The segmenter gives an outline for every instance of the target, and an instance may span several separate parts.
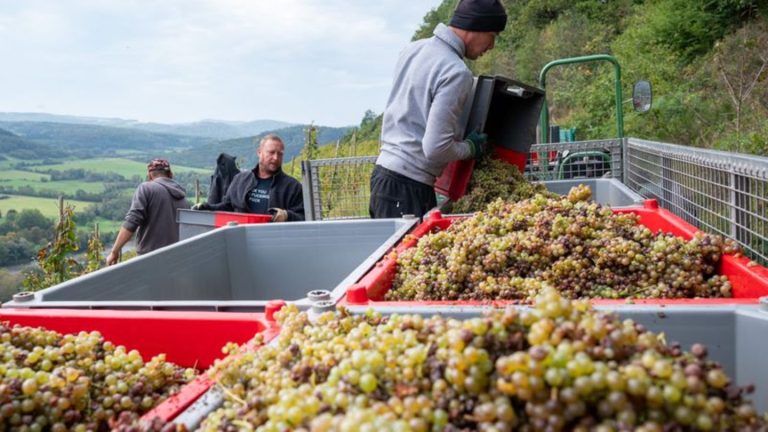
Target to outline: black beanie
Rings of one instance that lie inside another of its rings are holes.
[[[504,30],[506,24],[507,16],[505,11],[499,0],[461,0],[453,14],[449,25],[453,27],[470,31],[483,32],[500,32]]]

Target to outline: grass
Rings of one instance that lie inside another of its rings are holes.
[[[379,144],[378,140],[359,141],[353,145],[349,144],[340,145],[338,148],[334,145],[326,145],[319,148],[316,154],[312,159],[316,160],[321,159],[327,159],[362,156],[377,156],[379,153]],[[301,160],[307,159],[304,150],[291,161],[284,162],[283,167],[284,172],[300,181],[302,180],[301,165]]]
[[[118,232],[124,220],[116,221],[109,220],[102,218],[97,218],[86,226],[79,226],[79,228],[92,232],[95,224],[98,223],[99,225],[99,229],[101,233],[114,232]]]
[[[321,207],[319,219],[358,217],[368,217],[370,178],[374,164],[360,164],[318,167],[318,176],[315,180],[320,191]],[[349,157],[376,156],[379,152],[379,140],[367,140],[354,143],[348,143],[340,146],[328,145],[320,147],[313,159],[328,159]],[[301,166],[300,161],[306,159],[304,151],[294,159],[283,164],[284,171],[298,180],[302,180]]]
[[[19,159],[5,155],[5,159],[0,159],[0,168],[6,168],[11,169],[20,162],[33,164],[37,163],[41,163],[44,161],[41,159]]]
[[[44,190],[51,190],[71,195],[75,194],[78,190],[82,190],[88,193],[98,193],[103,192],[105,188],[103,182],[87,182],[80,180],[46,181],[42,179],[50,180],[50,175],[46,174],[27,171],[14,170],[0,171],[0,186],[11,186],[15,188],[26,186],[32,187],[35,191],[40,192]]]
[[[145,162],[139,162],[121,158],[97,158],[93,159],[76,160],[52,165],[40,165],[33,168],[36,171],[42,171],[50,169],[59,170],[64,170],[81,169],[96,173],[116,173],[123,176],[128,179],[135,175],[145,178],[147,166]],[[172,170],[177,173],[190,172],[209,175],[211,170],[172,165]]]
[[[35,173],[27,171],[15,170],[5,170],[0,173],[0,182],[7,180],[28,180],[36,182],[41,182],[41,179],[45,178],[46,180],[50,180],[50,175],[41,173]]]
[[[14,195],[0,194],[3,196],[9,196],[10,198],[4,199],[0,199],[0,210],[4,216],[8,210],[13,209],[20,211],[24,209],[28,209],[36,208],[44,215],[55,220],[58,218],[58,199],[54,198],[49,198],[33,197]],[[65,200],[65,205],[70,204],[74,206],[76,212],[83,210],[93,204],[85,201]]]

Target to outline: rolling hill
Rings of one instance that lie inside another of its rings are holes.
[[[184,123],[171,123],[141,122],[129,119],[76,116],[41,113],[0,113],[0,122],[32,122],[57,123],[117,127],[140,130],[157,133],[214,138],[219,140],[252,136],[268,130],[274,130],[294,125],[291,123],[274,120],[235,121],[215,120],[206,120]]]
[[[62,157],[66,156],[66,152],[53,148],[50,146],[26,139],[4,129],[0,129],[0,161],[10,157],[17,159],[40,159]]]
[[[31,162],[35,165],[42,163],[51,164],[61,161],[74,159],[122,158],[143,162],[154,157],[167,157],[172,163],[207,169],[212,168],[218,155],[223,152],[237,156],[242,166],[251,166],[256,163],[255,145],[266,133],[276,133],[282,137],[286,145],[285,162],[297,157],[304,146],[306,125],[283,126],[290,123],[268,120],[241,122],[203,121],[186,124],[135,123],[131,126],[125,126],[131,121],[116,119],[96,118],[42,114],[0,113],[0,155]],[[334,142],[344,136],[351,128],[335,128],[318,126],[318,146]],[[262,131],[233,139],[218,139],[207,136],[185,135],[196,131],[201,134],[225,136],[244,133],[257,130]],[[100,124],[86,124],[89,120]],[[59,119],[64,122],[45,121]]]
[[[0,128],[4,129],[25,140],[66,151],[70,155],[78,157],[95,157],[115,155],[119,150],[145,153],[155,153],[169,149],[177,149],[188,148],[201,145],[212,140],[209,138],[157,133],[118,127],[66,123],[34,122],[0,122]]]
[[[255,152],[256,145],[262,137],[269,133],[275,133],[282,138],[286,146],[284,158],[285,163],[299,154],[304,146],[305,137],[304,132],[305,126],[299,125],[270,131],[266,131],[255,136],[214,142],[194,148],[178,151],[167,152],[166,156],[174,162],[189,166],[212,168],[219,154],[223,152],[237,157],[238,162],[241,168],[254,166],[257,160]],[[335,128],[318,126],[318,145],[322,146],[334,142],[343,137],[350,128]]]
[[[213,138],[222,140],[236,138],[253,136],[266,131],[279,129],[292,126],[293,124],[285,122],[272,120],[259,120],[247,122],[233,122],[213,120],[204,120],[191,123],[165,124],[157,123],[138,123],[126,126],[131,128],[153,132]]]

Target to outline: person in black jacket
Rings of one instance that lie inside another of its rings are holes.
[[[223,201],[227,190],[233,179],[240,171],[237,166],[236,161],[236,157],[222,152],[217,159],[217,165],[211,180],[207,201],[208,204],[217,204]]]
[[[304,211],[302,186],[297,180],[285,174],[282,170],[284,144],[281,138],[274,134],[270,134],[261,139],[257,152],[259,159],[257,166],[252,170],[242,172],[236,175],[229,186],[223,201],[218,204],[211,204],[205,203],[196,205],[193,209],[204,210],[211,210],[234,211],[243,213],[272,214],[272,222],[299,221],[305,220]]]

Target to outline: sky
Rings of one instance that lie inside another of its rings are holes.
[[[422,22],[425,14],[439,5],[440,0],[118,0],[0,0],[0,112],[32,112],[117,118],[168,123],[191,122],[206,119],[241,121],[267,119],[332,126],[358,125],[366,110],[383,112],[397,56]]]

